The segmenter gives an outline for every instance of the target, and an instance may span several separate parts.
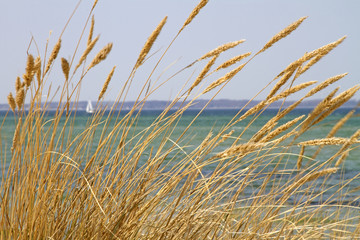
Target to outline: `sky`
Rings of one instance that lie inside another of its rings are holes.
[[[151,77],[152,86],[167,80],[171,76],[207,52],[225,43],[242,39],[247,39],[244,43],[221,55],[216,62],[216,66],[234,56],[248,52],[256,53],[274,35],[291,23],[304,16],[309,16],[298,29],[286,38],[281,40],[265,52],[257,56],[235,77],[224,88],[215,98],[220,99],[251,99],[289,64],[304,54],[347,35],[347,39],[339,46],[296,81],[297,84],[312,80],[322,81],[337,74],[349,72],[347,76],[331,89],[340,86],[342,91],[359,83],[360,77],[360,13],[360,1],[353,0],[211,0],[193,21],[179,36],[168,51]],[[134,78],[132,87],[129,91],[127,100],[135,100],[157,61],[199,1],[191,0],[99,0],[94,12],[95,20],[94,35],[100,34],[100,38],[88,60],[89,62],[101,48],[111,41],[114,45],[107,59],[91,70],[83,80],[80,100],[96,100],[108,73],[116,64],[116,70],[104,100],[114,100],[128,76],[146,39],[164,17],[168,16],[167,22],[151,51],[152,57],[139,69]],[[0,79],[1,83],[0,94],[0,103],[6,103],[9,92],[14,92],[14,83],[17,76],[22,76],[25,70],[27,51],[32,35],[43,58],[47,39],[50,51],[56,42],[78,1],[68,0],[57,1],[53,0],[18,0],[16,1],[2,1],[0,9]],[[52,90],[65,83],[61,68],[60,56],[69,60],[73,55],[93,2],[83,0],[71,20],[62,37],[62,46],[48,81],[53,83]],[[150,99],[167,100],[174,98],[179,90],[189,81],[187,86],[192,83],[207,62],[203,61],[173,77],[153,93]],[[213,81],[224,75],[227,71],[220,71],[202,82],[198,88],[194,90],[194,94],[207,86]],[[76,63],[86,46],[88,25],[75,58]],[[263,99],[270,90],[268,87],[255,98]],[[39,55],[33,43],[28,51],[35,56]],[[327,95],[329,91],[317,93],[313,98],[321,98]],[[211,92],[200,97],[204,99],[210,99],[215,92]],[[354,97],[359,99],[359,94]]]

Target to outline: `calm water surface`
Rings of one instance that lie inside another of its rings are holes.
[[[187,133],[186,138],[191,140],[192,145],[189,145],[189,150],[206,137],[211,129],[215,134],[225,125],[230,121],[237,112],[236,110],[222,110],[207,110],[202,113],[194,123]],[[339,109],[325,120],[313,128],[298,140],[307,140],[325,137],[336,123],[340,119],[352,109]],[[267,110],[247,129],[245,129],[250,120],[242,121],[231,128],[234,132],[233,136],[237,136],[244,131],[241,141],[245,142],[273,116],[277,113],[277,110]],[[356,146],[350,153],[345,163],[341,174],[333,176],[333,182],[327,182],[331,185],[342,178],[350,178],[360,173],[360,149]],[[15,125],[14,116],[7,116],[1,131],[2,163],[6,148],[6,156],[7,162],[11,157],[10,151]],[[360,118],[359,112],[340,129],[336,135],[338,137],[350,137],[360,126]],[[172,141],[181,134],[199,111],[193,110],[188,110],[183,115],[181,119],[178,123],[172,136]],[[137,123],[136,132],[146,129],[161,112],[159,111],[143,111]],[[87,122],[92,116],[82,112],[78,112],[75,120],[74,133],[81,133],[85,128]],[[332,146],[324,149],[316,160],[321,162],[327,159],[339,149],[339,146]],[[310,109],[298,109],[285,116],[278,125],[295,118],[303,114],[309,113]],[[288,168],[293,168],[296,162],[297,157],[287,158]],[[211,173],[214,166],[209,166],[203,169],[205,175]],[[316,149],[315,147],[306,147],[310,157]],[[291,150],[295,153],[299,153],[299,146],[294,146]],[[224,144],[215,150],[220,151],[226,148],[228,145]],[[356,180],[350,184],[355,188],[360,182]],[[3,122],[5,112],[0,113],[0,121]],[[95,141],[100,135],[100,128],[95,137]],[[254,182],[254,188],[256,188],[256,182]],[[51,119],[51,113],[48,118]],[[143,161],[147,158],[145,155]],[[156,146],[156,141],[153,146]]]

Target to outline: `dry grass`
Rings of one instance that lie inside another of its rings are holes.
[[[8,98],[7,96],[8,102],[8,103],[12,111],[15,112],[16,107],[16,103],[14,98],[12,94],[13,93],[9,93]]]
[[[181,71],[186,70],[206,57],[213,57],[189,86],[184,86],[166,109],[144,128],[138,129],[138,123],[142,109],[149,96],[170,79],[150,86],[151,72],[147,81],[139,90],[139,96],[133,108],[124,115],[115,111],[126,98],[137,69],[146,63],[146,58],[165,23],[166,17],[148,38],[129,77],[121,88],[115,105],[106,112],[102,100],[114,72],[115,66],[107,77],[98,98],[97,109],[80,132],[76,130],[77,104],[82,81],[110,52],[112,44],[105,46],[82,73],[75,75],[75,71],[84,63],[99,37],[92,39],[95,21],[92,17],[89,37],[84,40],[82,34],[76,45],[85,41],[86,48],[81,56],[75,55],[78,63],[75,67],[63,57],[61,63],[66,82],[54,93],[44,87],[51,79],[51,66],[56,65],[61,43],[59,39],[48,59],[28,57],[23,82],[17,77],[15,99],[12,93],[8,94],[9,112],[14,111],[15,127],[10,147],[1,139],[0,145],[1,163],[0,239],[311,239],[360,238],[359,206],[354,206],[358,198],[345,201],[355,189],[349,189],[349,184],[359,178],[344,179],[332,186],[325,184],[335,174],[343,178],[341,167],[349,153],[359,142],[360,130],[355,129],[349,138],[336,137],[336,132],[353,113],[333,125],[333,129],[326,138],[301,140],[311,129],[348,100],[360,89],[356,86],[334,97],[338,89],[333,91],[309,114],[281,122],[299,103],[343,78],[344,74],[328,79],[304,93],[302,98],[289,107],[282,109],[260,129],[255,129],[252,124],[269,105],[313,85],[315,82],[300,83],[294,86],[284,87],[291,77],[293,82],[340,43],[343,39],[309,53],[292,63],[274,79],[281,77],[272,89],[264,88],[269,93],[266,99],[245,112],[241,110],[225,125],[218,131],[211,130],[203,139],[194,141],[189,131],[198,114],[180,134],[175,134],[184,112],[204,93],[211,92],[218,86],[223,86],[240,72],[255,57],[295,30],[306,18],[301,18],[276,35],[249,61],[234,68],[194,96],[190,95],[193,89],[202,87],[199,83],[212,75],[208,74],[218,55],[244,41],[226,44],[206,54]],[[336,153],[325,161],[311,157],[310,146],[335,147],[327,144],[340,144]],[[190,24],[207,2],[203,0],[191,13],[179,32],[159,59],[156,67],[183,29]],[[55,93],[61,99],[55,114],[49,115],[48,110],[52,97]],[[220,65],[217,69],[231,66],[251,54],[244,53]],[[245,123],[244,130],[234,132],[233,127],[240,123]],[[254,132],[249,139],[244,139],[244,133],[250,129]],[[181,103],[181,107],[175,111],[169,111],[177,103]],[[304,69],[300,66],[310,60]],[[26,98],[28,102],[26,110],[24,104]],[[44,102],[42,95],[48,96]],[[35,75],[38,81],[32,81]]]
[[[266,50],[272,46],[274,44],[287,36],[297,29],[300,25],[307,17],[303,17],[288,26],[281,31],[270,39],[264,46],[260,51],[261,52],[265,51]]]
[[[105,81],[101,91],[98,97],[99,102],[103,97],[106,91],[111,80],[114,73],[116,67],[114,66],[108,75]]]
[[[55,45],[48,60],[44,73],[46,74],[49,71],[52,64],[57,57],[61,47],[61,39],[59,39],[57,43]]]
[[[139,55],[139,57],[136,64],[136,67],[139,67],[144,61],[147,55],[151,49],[155,41],[158,37],[167,20],[167,16],[162,19],[162,20],[156,28],[151,34],[144,45]]]
[[[108,43],[107,45],[103,47],[100,51],[94,58],[90,64],[87,68],[87,71],[98,64],[102,61],[106,59],[106,58],[110,52],[112,48],[113,44],[112,43]]]

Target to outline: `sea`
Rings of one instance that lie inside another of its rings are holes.
[[[221,130],[238,112],[238,110],[232,109],[211,109],[200,112],[200,110],[188,110],[183,113],[180,120],[177,124],[171,137],[175,140],[188,126],[197,115],[197,118],[184,136],[187,140],[181,143],[184,151],[190,151],[206,138],[211,130],[214,135]],[[14,116],[10,114],[6,116],[6,112],[0,112],[0,122],[2,125],[0,133],[1,143],[1,168],[0,174],[4,174],[11,158],[11,148],[14,131],[16,126]],[[242,136],[238,143],[245,142],[249,139],[270,119],[279,111],[276,109],[267,109],[250,124],[251,117],[245,121],[241,121],[230,128],[227,132],[234,130],[233,136]],[[331,185],[336,185],[339,181],[356,177],[360,174],[360,151],[359,144],[355,144],[349,154],[340,171],[333,176],[327,183]],[[334,125],[352,109],[346,108],[342,108],[337,110],[323,121],[313,127],[301,137],[297,141],[316,139],[324,137],[328,134]],[[338,137],[349,137],[360,128],[360,111],[357,111],[334,136]],[[143,110],[140,115],[136,123],[136,131],[139,132],[149,127],[157,117],[161,114],[161,110]],[[87,122],[94,116],[83,111],[78,111],[74,123],[74,133],[80,133],[85,129]],[[321,152],[314,161],[321,162],[326,160],[334,154],[341,146],[326,146]],[[312,110],[307,108],[299,108],[294,110],[286,116],[279,122],[278,126],[303,114],[307,114]],[[296,145],[290,149],[295,154],[291,159],[287,159],[286,168],[295,168],[297,156],[299,152],[300,147]],[[225,149],[230,146],[232,140],[230,139],[215,149],[213,155]],[[216,166],[212,164],[203,169],[203,176],[210,175]],[[360,186],[360,181],[356,179],[347,185],[350,189]],[[315,151],[316,147],[309,147],[305,149],[310,157]],[[351,195],[352,199],[357,198],[358,191]],[[100,136],[100,130],[95,133],[95,140]],[[140,161],[140,165],[146,161],[146,155]],[[120,117],[126,115],[127,111],[120,112]],[[50,120],[53,113],[49,113],[48,117]],[[355,204],[360,204],[357,200]]]

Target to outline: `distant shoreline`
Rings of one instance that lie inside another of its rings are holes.
[[[254,100],[248,104],[249,100],[236,100],[221,99],[217,100],[213,100],[208,104],[208,100],[197,100],[187,109],[192,110],[200,110],[204,108],[207,104],[206,110],[238,110],[242,109],[246,110],[254,106],[260,102],[260,100]],[[153,100],[149,100],[143,106],[142,110],[147,110],[162,111],[169,105],[168,101]],[[300,103],[295,109],[312,109],[322,100],[316,99],[314,100],[307,100]],[[267,107],[267,109],[273,109],[286,108],[297,101],[287,101],[283,103],[282,100],[274,103]],[[114,110],[120,110],[120,106],[123,105],[122,110],[126,111],[132,109],[135,103],[134,101],[128,101],[117,105],[119,106]],[[350,100],[344,104],[339,108],[343,109],[345,108],[347,109],[356,108],[360,101],[354,100]],[[88,101],[79,101],[77,104],[77,111],[85,111]],[[47,111],[55,111],[58,107],[59,102],[53,102],[48,105]],[[101,104],[108,109],[111,109],[114,103],[113,101],[106,101]],[[9,111],[9,104],[0,104],[0,111]],[[174,105],[172,110],[180,109],[178,108],[182,106],[180,102]],[[94,108],[96,109],[96,103],[97,102],[93,101]],[[25,109],[29,108],[28,104],[25,104]]]

